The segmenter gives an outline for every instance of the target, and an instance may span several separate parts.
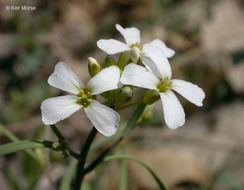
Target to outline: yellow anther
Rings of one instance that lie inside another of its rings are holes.
[[[172,82],[166,77],[164,80],[159,83],[157,87],[160,92],[164,93],[169,90],[170,90],[172,86]]]
[[[78,98],[76,102],[77,103],[85,107],[89,106],[92,100],[92,92],[91,90],[87,88],[82,88],[84,89],[80,89],[80,91],[78,95]]]

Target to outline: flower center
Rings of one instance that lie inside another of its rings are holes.
[[[168,78],[167,76],[165,79],[160,82],[157,86],[157,89],[160,91],[158,92],[164,93],[172,88],[172,83]]]
[[[82,88],[84,89],[80,89],[80,91],[78,95],[78,98],[76,102],[77,103],[83,106],[83,107],[87,107],[91,104],[92,98],[92,90],[87,88]]]
[[[141,52],[143,47],[141,46],[143,45],[138,44],[140,43],[137,43],[133,44],[130,46],[130,48],[137,47]]]

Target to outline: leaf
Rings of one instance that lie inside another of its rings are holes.
[[[39,148],[44,147],[44,144],[40,142],[28,141],[29,140],[24,140],[22,141],[17,141],[15,142],[2,145],[0,145],[0,155],[10,154],[11,153],[24,150],[26,149],[35,148]]]
[[[14,135],[14,134],[1,124],[0,125],[0,131],[11,140],[14,142],[18,142],[19,141],[18,137]],[[38,157],[34,151],[30,150],[24,150],[37,161],[40,163],[40,161]],[[1,151],[0,153],[1,155]]]
[[[119,190],[127,190],[127,163],[126,159],[122,159],[121,165],[120,176],[120,183]]]
[[[75,174],[78,161],[77,160],[73,160],[70,164],[67,170],[67,171],[63,177],[61,182],[60,189],[61,190],[66,190],[71,189],[71,186],[72,178],[74,175]]]
[[[150,173],[159,186],[161,190],[168,190],[166,186],[161,180],[158,176],[148,165],[134,157],[126,155],[122,155],[118,154],[119,155],[114,155],[105,157],[104,161],[108,161],[120,159],[125,159],[134,161],[142,166],[150,172]]]
[[[2,125],[0,123],[0,131],[11,140],[14,141],[18,141],[19,139],[11,132]]]

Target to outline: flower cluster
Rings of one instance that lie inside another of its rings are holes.
[[[124,38],[126,43],[121,42],[113,39],[102,39],[97,42],[97,46],[106,53],[110,55],[121,53],[121,55],[127,52],[127,58],[121,68],[116,61],[112,59],[112,63],[106,67],[102,69],[100,64],[93,58],[89,58],[89,72],[92,77],[86,86],[68,66],[61,62],[56,65],[54,72],[48,79],[48,84],[72,94],[48,99],[44,101],[41,106],[43,122],[47,125],[54,124],[68,117],[79,109],[83,108],[87,116],[95,128],[105,136],[111,136],[116,132],[120,118],[119,114],[115,111],[107,106],[100,104],[96,99],[96,95],[109,91],[113,93],[115,89],[122,89],[127,85],[148,89],[150,93],[144,93],[150,98],[150,94],[156,95],[161,99],[165,121],[168,127],[174,129],[181,126],[185,123],[185,115],[184,110],[173,91],[177,92],[194,104],[198,106],[202,106],[202,102],[205,96],[203,90],[192,83],[176,79],[171,79],[172,73],[170,64],[168,58],[172,57],[175,53],[172,49],[168,48],[161,40],[157,39],[143,45],[140,42],[140,32],[136,27],[124,28],[116,23],[116,29],[121,33]],[[155,101],[150,102],[154,103]]]

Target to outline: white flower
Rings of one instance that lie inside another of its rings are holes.
[[[164,115],[165,121],[168,127],[174,129],[181,126],[185,123],[185,114],[183,108],[175,95],[172,90],[177,92],[194,104],[198,106],[203,106],[202,102],[205,97],[203,90],[196,85],[192,84],[192,83],[181,80],[171,79],[171,69],[169,70],[158,69],[155,65],[150,67],[150,70],[148,70],[144,67],[134,64],[130,64],[125,67],[120,81],[124,84],[129,85],[155,90],[159,92],[163,108]]]
[[[140,32],[137,28],[133,27],[128,28],[124,28],[118,24],[116,24],[116,28],[121,34],[124,38],[126,43],[123,43],[117,40],[111,39],[107,39],[109,40],[103,39],[98,41],[97,44],[98,47],[105,52],[110,55],[120,53],[126,51],[132,51],[136,59],[132,60],[135,62],[140,57],[145,57],[143,56],[150,57],[151,59],[157,59],[155,58],[158,54],[162,54],[161,55],[160,57],[164,56],[169,57],[167,58],[172,57],[175,53],[175,51],[167,47],[164,42],[158,39],[156,39],[149,43],[147,43],[142,46],[140,43]],[[158,59],[159,63],[163,61]]]
[[[41,106],[42,116],[42,121],[47,125],[55,124],[55,123],[68,117],[72,114],[77,111],[81,108],[83,108],[87,116],[95,128],[105,136],[111,136],[116,132],[120,118],[119,114],[110,108],[97,102],[93,97],[101,93],[118,88],[120,73],[119,68],[115,66],[111,66],[102,70],[96,75],[85,85],[83,83],[78,77],[67,65],[60,61],[55,67],[54,71],[48,79],[48,83],[52,86],[73,94],[74,95],[68,95],[51,98],[47,99],[43,101]]]

